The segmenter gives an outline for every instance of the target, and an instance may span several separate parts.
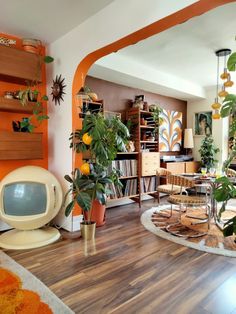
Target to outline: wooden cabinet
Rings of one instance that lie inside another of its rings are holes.
[[[8,160],[39,159],[43,159],[42,140],[42,133],[30,133],[16,132],[0,131],[0,160]]]
[[[28,81],[34,81],[41,82],[41,64],[40,60],[41,56],[21,50],[0,45],[0,81],[2,81],[26,85]],[[42,133],[28,133],[4,131],[0,130],[0,160],[13,160],[36,159],[42,159],[43,157]],[[0,96],[0,112],[21,113],[32,114],[35,103],[30,102],[25,106],[22,105],[18,99],[8,99]],[[0,120],[0,126],[1,124],[1,118]]]
[[[185,162],[185,173],[195,173],[199,171],[200,167],[200,162],[194,161],[190,162]]]
[[[198,171],[200,164],[200,163],[195,161],[191,161],[189,162],[165,162],[161,163],[161,167],[163,167],[170,171],[174,174],[189,173],[194,173]]]
[[[7,99],[3,97],[0,97],[0,112],[4,112],[21,113],[33,114],[33,109],[35,105],[35,103],[33,102],[28,102],[27,105],[23,106],[18,99]]]
[[[160,153],[158,152],[142,152],[141,155],[141,176],[156,176],[156,169],[160,167]]]
[[[7,46],[0,45],[0,80],[15,83],[26,85],[28,81],[36,81],[41,82],[41,67],[40,60],[41,56],[28,52],[10,47],[5,47]]]

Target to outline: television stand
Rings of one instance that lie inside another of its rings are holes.
[[[50,227],[42,227],[42,228],[31,230],[21,230],[15,229],[8,231],[4,232],[0,237],[0,247],[7,249],[11,249],[15,250],[20,249],[29,249],[41,247],[52,243],[56,241],[60,238],[60,233],[56,228]]]

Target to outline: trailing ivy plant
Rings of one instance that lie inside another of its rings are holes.
[[[26,89],[19,92],[19,98],[22,105],[22,106],[26,106],[28,103],[28,101],[32,101],[36,100],[33,107],[33,115],[29,116],[28,118],[28,122],[22,121],[20,124],[21,128],[23,128],[27,126],[29,131],[32,132],[36,127],[34,119],[39,125],[44,120],[50,119],[46,113],[46,109],[45,111],[43,104],[44,101],[48,101],[48,97],[49,96],[45,95],[40,96],[40,91],[36,88],[39,84],[39,82],[37,81],[31,81],[26,85],[28,85]],[[39,65],[39,70],[40,70],[42,63],[42,61],[47,64],[52,62],[55,60],[50,56],[39,56],[40,60]],[[39,99],[37,98],[40,97]]]
[[[229,137],[234,138],[233,143],[231,151],[227,159],[223,165],[223,172],[226,172],[230,165],[232,161],[236,156],[236,143],[235,139],[236,131],[236,94],[228,94],[224,99],[222,108],[220,113],[222,118],[228,117],[232,114],[233,119],[229,129]],[[216,180],[218,186],[214,190],[214,197],[217,202],[222,202],[221,208],[218,215],[218,220],[220,220],[222,213],[225,211],[227,203],[230,199],[236,197],[236,188],[232,182],[228,177],[224,176]],[[226,222],[224,226],[223,232],[224,236],[230,236],[234,234],[236,235],[236,216]],[[229,71],[236,71],[236,51],[230,55],[227,63],[227,67]]]
[[[201,166],[208,168],[208,169],[214,167],[214,165],[219,161],[216,159],[216,155],[219,151],[219,149],[214,145],[214,141],[211,135],[207,135],[203,140],[201,144],[199,151],[201,158]]]

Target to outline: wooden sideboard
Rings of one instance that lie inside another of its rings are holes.
[[[174,174],[189,173],[193,173],[198,172],[198,171],[200,167],[200,162],[194,161],[190,161],[186,162],[163,162],[161,163],[161,167],[165,168],[172,172]]]

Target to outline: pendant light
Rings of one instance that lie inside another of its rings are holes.
[[[230,53],[231,55],[231,50],[229,49],[220,49],[215,52],[215,53],[217,57],[217,71],[216,90],[216,94],[215,101],[211,106],[214,111],[212,115],[213,120],[214,119],[220,119],[220,112],[221,104],[219,101],[219,97],[222,98],[226,97],[229,94],[226,90],[227,87],[230,87],[234,84],[231,80],[230,74],[228,72],[226,65],[226,58]],[[221,75],[219,75],[220,57],[224,57],[224,67],[223,71]],[[227,80],[222,84],[222,88],[219,92],[219,78],[223,79],[221,80]]]

